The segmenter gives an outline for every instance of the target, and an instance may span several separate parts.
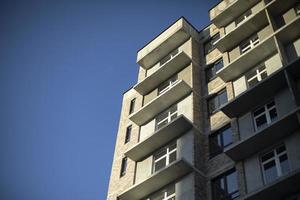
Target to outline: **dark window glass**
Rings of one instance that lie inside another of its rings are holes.
[[[224,64],[223,66],[223,60],[221,59],[217,61],[208,68],[206,72],[207,82],[208,82],[214,79],[216,76],[217,71],[219,71],[222,67],[223,69]]]
[[[208,103],[210,115],[211,114],[213,113],[228,101],[226,89],[223,90],[217,94],[217,95],[210,99]]]
[[[212,181],[212,185],[213,199],[216,200],[228,200],[233,199],[239,196],[239,193],[237,179],[237,174],[235,169],[232,169],[216,178],[213,180]]]
[[[128,158],[126,157],[125,156],[122,160],[121,166],[120,177],[124,176],[126,173],[127,166],[127,162]]]
[[[212,134],[209,139],[210,157],[212,157],[224,151],[223,150],[223,149],[231,144],[232,144],[232,130],[230,125],[227,125],[227,126]]]
[[[127,127],[126,131],[125,140],[125,144],[129,142],[131,137],[132,125],[131,125]]]
[[[205,41],[204,48],[205,54],[207,54],[213,51],[214,50],[216,41],[220,39],[220,34],[218,33],[212,37],[206,42]]]
[[[135,98],[131,100],[130,105],[129,114],[133,113],[135,108],[135,103],[136,99]]]

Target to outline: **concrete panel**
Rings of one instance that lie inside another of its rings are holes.
[[[253,14],[255,14],[260,11],[260,10],[264,8],[264,2],[262,1],[252,7],[251,10]]]
[[[193,101],[192,103],[193,99],[192,94],[191,94],[177,104],[178,111],[178,115],[179,115],[183,114],[186,118],[192,121],[193,121],[193,107],[192,109]]]
[[[183,80],[189,85],[192,87],[192,79],[191,81],[192,73],[192,65],[189,65],[189,66],[185,68],[178,73],[178,80]]]
[[[294,8],[291,8],[291,9],[284,13],[282,16],[284,20],[285,24],[287,24],[293,20],[293,19],[297,17],[296,13],[295,12]]]
[[[293,100],[292,95],[288,89],[289,88],[285,88],[285,89],[280,91],[274,98],[276,105],[278,116],[279,118],[283,116],[291,111],[296,108],[296,105],[294,101]]]
[[[247,85],[245,76],[243,76],[233,82],[234,92],[235,96],[237,96],[243,92],[247,90]]]
[[[294,134],[287,138],[285,142],[284,142],[286,146],[289,160],[289,162],[291,170],[295,170],[300,168],[300,153],[299,155],[300,149],[300,131],[298,131],[294,133]]]
[[[263,186],[263,177],[262,177],[260,165],[259,158],[256,154],[255,156],[251,157],[250,158],[245,160],[244,162],[246,185],[248,193],[254,191],[262,186]]]
[[[274,72],[281,68],[283,66],[280,58],[278,53],[277,53],[265,61],[265,64],[268,76],[272,74]]]
[[[146,138],[153,134],[155,129],[155,119],[152,120],[146,124],[142,126],[141,125],[140,136],[139,141],[143,141]]]
[[[141,182],[148,178],[151,174],[152,173],[152,169],[153,157],[151,156],[140,162],[137,162],[136,169],[136,175],[135,182],[136,184]]]
[[[158,96],[158,89],[155,89],[149,93],[148,94],[144,96],[144,105],[145,105]]]
[[[252,113],[250,112],[247,113],[239,118],[238,120],[239,126],[240,136],[241,140],[245,139],[246,138],[254,133],[254,129],[252,117]]]
[[[178,159],[183,159],[188,162],[192,165],[193,165],[193,158],[194,152],[193,154],[194,144],[193,146],[194,135],[193,130],[190,130],[189,132],[181,137],[177,140],[177,155]]]
[[[195,198],[195,192],[194,174],[192,173],[186,176],[178,182],[176,183],[175,187],[176,195],[176,199],[189,200],[194,200]]]
[[[238,46],[236,47],[229,52],[229,62],[231,62],[236,59],[240,56],[240,47]]]
[[[225,32],[226,34],[230,32],[235,29],[236,25],[234,21],[232,22],[225,27]]]
[[[273,33],[272,29],[270,25],[267,26],[261,30],[257,33],[258,36],[260,41],[262,41]]]

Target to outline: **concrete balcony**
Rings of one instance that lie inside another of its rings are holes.
[[[257,3],[260,0],[249,0],[245,1],[237,0],[223,0],[213,8],[209,11],[210,18],[213,24],[215,24],[218,28],[222,27],[226,25],[237,18],[240,15]]]
[[[198,40],[198,32],[188,21],[183,18],[181,18],[178,20],[159,35],[154,39],[138,51],[137,58],[137,63],[145,69],[148,69],[167,55],[173,50],[183,43],[191,37],[192,37]]]
[[[192,92],[192,88],[186,83],[182,80],[181,80],[176,83],[168,90],[157,97],[148,103],[136,112],[134,113],[128,118],[135,123],[140,126],[147,122],[153,118],[158,114],[163,111],[167,108],[175,103]]]
[[[123,200],[139,200],[156,191],[162,188],[168,184],[173,182],[177,180],[187,174],[191,172],[192,172],[193,168],[192,167],[189,163],[182,159],[180,159],[171,164],[165,168],[151,175],[150,177],[143,181],[134,185],[125,191],[121,194],[120,194],[119,198]]]
[[[244,199],[247,200],[262,200],[264,199],[281,200],[294,193],[299,192],[300,188],[300,169],[293,171],[286,175],[279,178],[273,182],[269,184],[265,185],[265,186],[258,190],[248,194]]]
[[[265,148],[276,143],[278,141],[299,129],[300,127],[298,116],[299,116],[299,108],[297,108],[282,117],[263,129],[256,132],[252,135],[244,139],[233,144],[229,147],[224,150],[224,153],[228,155],[232,159],[235,161],[239,161],[251,156],[252,155],[261,151]]]
[[[284,44],[286,44],[300,37],[300,16],[298,16],[295,18],[287,24],[282,27],[275,32],[276,37]]]
[[[172,140],[179,137],[183,134],[184,134],[193,127],[193,126],[192,122],[182,115],[180,115],[174,120],[160,129],[156,131],[151,135],[147,138],[137,144],[127,151],[125,154],[127,156],[131,159],[135,161],[138,161],[142,159],[153,152],[153,151],[162,146],[166,144]]]
[[[268,10],[272,16],[277,16],[282,14],[282,13],[295,5],[296,2],[298,2],[298,0],[283,0],[285,1],[277,0],[273,0],[266,6]]]
[[[262,41],[257,45],[247,52],[239,56],[239,57],[232,61],[226,66],[225,66],[217,72],[217,75],[226,82],[237,78],[247,71],[254,65],[260,62],[264,59],[273,54],[276,50],[276,45],[274,37],[271,35]]]
[[[279,71],[272,74],[268,77],[253,87],[245,91],[238,96],[227,103],[221,107],[221,111],[229,117],[232,118],[238,117],[247,112],[253,108],[261,103],[266,101],[272,96],[273,96],[284,87],[287,87],[287,83],[285,77],[284,70],[279,70]],[[251,99],[251,101],[248,100]]]
[[[221,38],[215,43],[216,47],[219,51],[223,52],[227,51],[240,44],[244,39],[249,37],[250,36],[254,33],[259,31],[260,30],[268,24],[268,21],[267,16],[265,10],[261,9],[258,13],[253,14],[247,19],[239,25],[236,28],[229,32]]]
[[[146,95],[147,94],[154,89],[161,83],[164,81],[176,72],[182,69],[188,65],[191,61],[191,58],[183,51],[181,51],[172,59],[160,67],[159,69],[139,83],[134,86],[134,89],[142,95]]]

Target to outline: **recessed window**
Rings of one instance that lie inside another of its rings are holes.
[[[236,26],[238,26],[242,23],[247,19],[248,19],[248,17],[253,13],[251,12],[253,11],[249,10],[247,11],[240,16],[235,20]]]
[[[177,105],[175,105],[171,107],[165,111],[161,113],[156,117],[155,121],[156,123],[155,130],[157,130],[161,128],[172,121],[177,118]]]
[[[209,110],[210,114],[212,114],[216,111],[223,105],[228,102],[227,92],[225,88],[224,90],[223,90],[218,93],[208,101]]]
[[[126,173],[127,167],[127,163],[128,159],[129,158],[125,157],[122,159],[121,166],[120,177],[124,176]]]
[[[235,198],[239,196],[238,184],[237,179],[237,174],[235,169],[232,169],[212,180],[212,185],[213,199],[216,200],[230,200]]]
[[[279,177],[288,173],[290,170],[289,166],[287,153],[285,145],[282,145],[261,156],[261,162],[263,173],[265,184],[272,182]]]
[[[221,59],[217,61],[210,66],[206,71],[207,82],[208,82],[214,79],[216,76],[217,71],[218,71],[223,68],[224,64],[223,63],[223,59]]]
[[[153,157],[153,172],[159,171],[160,170],[164,168],[176,160],[176,142],[174,142],[169,145],[163,148],[162,148],[155,153]]]
[[[164,65],[166,63],[176,56],[179,52],[179,50],[177,49],[173,51],[169,54],[163,58],[162,58],[160,62],[160,66]]]
[[[136,99],[134,99],[136,98],[132,99],[130,103],[129,114],[132,114],[134,112],[135,108],[135,103]]]
[[[254,86],[261,81],[267,77],[267,71],[265,65],[261,65],[257,67],[253,69],[252,69],[248,72],[247,72],[245,76],[246,76],[247,81],[248,85],[248,88],[250,88]]]
[[[207,54],[211,52],[215,49],[215,45],[216,41],[220,39],[220,34],[218,33],[212,37],[207,41],[204,43],[204,50],[205,54]]]
[[[258,130],[265,127],[270,124],[275,120],[277,119],[277,112],[275,102],[273,99],[272,101],[261,107],[257,109],[253,112],[254,123],[255,125],[255,129]]]
[[[209,145],[210,153],[210,157],[213,157],[223,152],[223,149],[233,143],[232,134],[232,130],[230,125],[227,125],[211,135],[209,138]]]
[[[169,186],[157,192],[156,192],[148,197],[143,200],[174,200],[176,199],[175,195],[176,197],[175,188],[175,184],[173,184]]]
[[[241,54],[243,54],[255,47],[258,43],[259,45],[259,39],[257,34],[255,34],[255,35],[249,38],[243,42],[240,46]]]
[[[125,140],[125,144],[129,142],[131,137],[132,127],[132,125],[131,125],[127,127],[126,131]]]
[[[174,76],[160,85],[158,88],[158,95],[159,95],[170,89],[177,81],[177,75]]]

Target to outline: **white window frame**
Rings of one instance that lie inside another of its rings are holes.
[[[246,21],[253,13],[252,12],[250,8],[249,10],[248,10],[240,16],[235,20],[236,27],[240,26],[240,25]]]
[[[267,121],[266,125],[270,125],[274,120],[271,119],[270,112],[272,110],[275,108],[277,113],[276,102],[273,100],[269,102],[263,106],[258,108],[259,109],[254,110],[252,115],[253,115],[254,124],[255,126],[255,130],[257,131],[261,128],[257,127],[256,120],[258,118],[262,116],[262,115],[266,115],[266,119]],[[264,108],[264,112],[263,112],[256,116],[253,114],[258,110],[262,108]],[[266,106],[272,102],[274,102],[274,105],[271,107],[269,108]]]
[[[158,115],[155,119],[155,130],[161,129],[159,128],[158,127],[158,126],[166,121],[168,122],[165,124],[169,124],[172,120],[172,117],[176,115],[177,118],[178,110],[177,105],[175,105],[169,108],[169,109]],[[159,122],[158,120],[159,116],[163,115],[164,114],[167,113],[167,115],[164,119],[163,117]],[[176,110],[172,112],[171,111],[175,106],[176,108]]]
[[[166,160],[166,165],[162,168],[160,170],[165,168],[166,167],[170,164],[171,164],[170,161],[170,155],[175,152],[176,157],[175,161],[177,158],[177,146],[176,141],[172,143],[167,146],[162,148],[158,151],[157,150],[157,154],[159,151],[166,150],[166,154],[165,154],[160,157],[156,159],[155,158],[155,154],[153,157],[153,163],[152,172],[154,173],[156,172],[155,168],[155,164],[165,158]],[[170,151],[170,147],[174,147],[172,146],[175,145],[175,148],[171,150]]]
[[[259,44],[260,41],[258,36],[256,33],[255,35],[251,37],[245,41],[240,45],[241,55],[247,52],[253,48],[258,44]]]
[[[257,79],[258,81],[259,82],[263,80],[262,78],[262,74],[265,72],[267,72],[266,66],[263,64],[261,65],[260,65],[254,70],[253,71],[255,71],[255,75],[249,78],[247,78],[247,74],[246,73],[246,77],[248,88],[250,88],[249,83],[251,81],[254,79]],[[262,67],[264,67],[264,69],[260,71],[261,66]],[[250,71],[252,72],[252,70]]]
[[[174,76],[168,80],[162,84],[162,85],[158,87],[158,95],[161,95],[162,94],[171,88],[172,88],[172,86],[176,84],[179,80],[178,81],[177,76]],[[162,88],[164,89],[161,89]]]
[[[171,200],[171,199],[176,197],[176,194],[175,185],[171,187],[174,187],[174,193],[173,193],[168,196],[168,192],[167,188],[162,191],[157,192],[159,193],[163,192],[163,199],[160,200]],[[149,197],[144,200],[152,200],[151,197]]]
[[[162,66],[168,62],[172,59],[178,54],[179,54],[179,49],[178,48],[174,50],[166,56],[159,61],[159,65]]]
[[[266,184],[270,182],[267,182],[265,175],[264,165],[269,163],[270,162],[275,161],[275,165],[277,174],[277,178],[282,177],[280,176],[284,175],[282,171],[279,158],[283,155],[285,155],[286,153],[288,163],[289,163],[289,159],[288,157],[286,148],[284,144],[281,145],[266,153],[261,156],[260,159],[261,167],[263,175],[265,185]],[[268,160],[262,161],[262,157],[267,154],[273,152],[274,156]],[[278,154],[276,150],[280,148],[280,147],[284,146],[286,150]]]

